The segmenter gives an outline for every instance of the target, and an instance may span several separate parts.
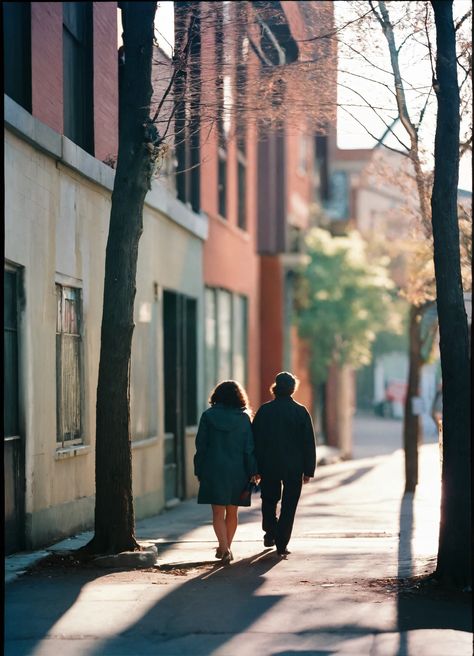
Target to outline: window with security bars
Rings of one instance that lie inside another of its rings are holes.
[[[82,424],[82,365],[81,314],[81,294],[80,289],[56,284],[57,314],[56,337],[56,375],[57,443],[58,447],[82,443],[83,439]]]

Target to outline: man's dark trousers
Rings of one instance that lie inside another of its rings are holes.
[[[262,526],[263,530],[267,535],[275,540],[275,544],[278,551],[284,551],[290,539],[292,531],[296,509],[300,497],[302,486],[302,478],[300,475],[297,479],[275,480],[263,478],[261,482],[262,514]],[[281,497],[281,504],[280,515],[277,519],[276,509]]]

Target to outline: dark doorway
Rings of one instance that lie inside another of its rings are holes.
[[[197,324],[196,320],[197,300],[166,289],[163,296],[164,367],[165,442],[164,459],[165,499],[167,503],[185,496],[185,432],[187,426],[195,425],[197,412]]]
[[[6,268],[4,272],[4,488],[5,510],[5,554],[11,554],[24,548],[25,524],[24,490],[25,486],[24,473],[24,457],[25,453],[23,432],[21,428],[20,414],[19,355],[18,320],[19,310],[20,272],[12,268]]]

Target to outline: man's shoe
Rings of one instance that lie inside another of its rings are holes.
[[[266,547],[271,547],[275,545],[275,541],[273,537],[267,533],[267,534],[264,535],[264,540],[263,540],[265,548]]]
[[[282,548],[284,549],[277,548],[277,551],[278,555],[283,557],[289,555],[291,552],[286,548]]]

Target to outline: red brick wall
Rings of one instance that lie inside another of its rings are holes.
[[[62,2],[31,2],[32,74],[32,115],[59,133],[63,133],[63,62],[62,39]]]
[[[34,116],[60,134],[63,134],[63,57],[62,34],[62,2],[31,2],[32,40],[32,112]],[[101,160],[117,153],[118,123],[118,70],[117,47],[117,2],[93,2],[93,20],[94,118],[95,156]]]
[[[93,45],[94,49],[93,58],[94,79],[93,83],[94,93],[94,127],[95,157],[100,160],[104,160],[108,155],[116,155],[118,147],[118,81],[117,2],[93,2]]]

